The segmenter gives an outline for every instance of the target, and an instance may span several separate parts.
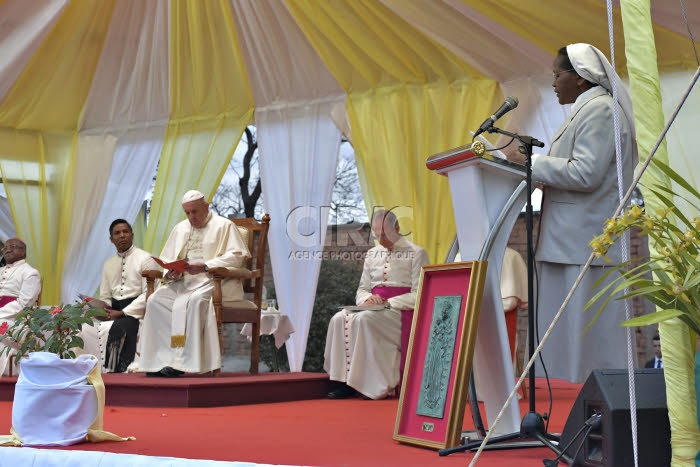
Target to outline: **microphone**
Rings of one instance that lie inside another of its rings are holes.
[[[486,131],[493,126],[495,122],[508,112],[514,109],[518,106],[519,102],[517,98],[512,96],[507,96],[504,102],[501,106],[493,115],[483,122],[479,128],[474,134],[473,139],[477,136]]]

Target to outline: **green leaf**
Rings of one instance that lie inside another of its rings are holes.
[[[661,171],[680,186],[693,195],[696,199],[700,199],[700,193],[693,187],[683,178],[669,166],[663,162],[653,157],[652,161]]]
[[[638,316],[620,323],[624,326],[630,327],[645,326],[658,323],[684,315],[683,311],[676,309],[669,309]]]

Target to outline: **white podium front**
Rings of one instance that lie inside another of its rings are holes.
[[[460,254],[462,261],[477,260],[487,260],[488,264],[476,341],[473,365],[475,377],[479,384],[479,396],[483,399],[490,428],[514,385],[515,381],[500,290],[501,269],[505,250],[512,228],[526,200],[525,167],[484,153],[484,145],[478,142],[471,146],[464,146],[432,156],[425,162],[428,168],[448,177],[450,186]],[[493,433],[497,436],[519,431],[521,418],[517,400],[513,399]]]

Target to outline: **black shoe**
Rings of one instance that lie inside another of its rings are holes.
[[[184,372],[180,370],[178,370],[168,366],[160,370],[160,372],[163,376],[168,377],[178,377],[184,374]]]
[[[355,395],[356,393],[355,389],[354,389],[345,384],[331,391],[326,396],[331,399],[343,399],[348,398]]]
[[[171,367],[163,367],[160,371],[156,372],[148,372],[145,374],[149,377],[170,377],[168,378],[178,377],[185,372],[178,370]]]

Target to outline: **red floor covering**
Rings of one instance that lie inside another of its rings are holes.
[[[89,450],[146,455],[277,464],[338,467],[405,466],[467,466],[475,454],[470,452],[461,452],[440,458],[436,451],[397,443],[392,438],[398,402],[397,397],[379,401],[352,399],[336,401],[327,399],[209,408],[165,408],[105,407],[105,429],[123,436],[135,436],[137,440],[121,443],[81,444],[67,449]],[[476,465],[491,466],[542,466],[542,459],[555,457],[549,449],[543,447],[485,451]],[[560,433],[581,386],[552,380],[554,407],[549,429],[553,433]],[[549,397],[544,380],[537,380],[536,411],[541,414],[549,411]],[[6,427],[0,432],[8,434],[11,424],[11,402],[0,402],[0,427]],[[472,429],[471,412],[467,407],[464,430]],[[530,404],[525,400],[520,400],[521,412],[526,413]]]

